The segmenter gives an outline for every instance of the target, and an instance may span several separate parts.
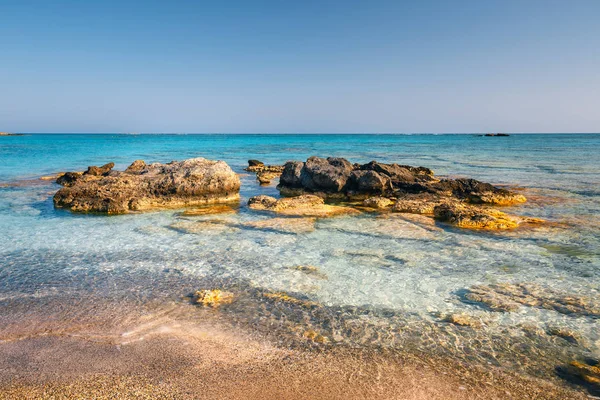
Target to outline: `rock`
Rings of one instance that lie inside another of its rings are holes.
[[[559,337],[573,344],[578,344],[582,339],[580,335],[576,332],[567,328],[561,327],[552,327],[548,329],[547,333],[550,335]]]
[[[243,224],[243,227],[246,227],[270,231],[276,231],[286,233],[300,234],[313,232],[315,229],[316,218],[311,217],[299,218],[289,218],[271,218],[263,220],[254,221],[250,221]]]
[[[300,182],[302,187],[311,191],[339,192],[344,190],[347,182],[354,167],[346,160],[342,158],[335,158],[331,157],[326,159],[312,156],[307,160],[302,169],[300,177]]]
[[[79,180],[83,174],[82,172],[67,172],[57,178],[56,183],[60,184],[60,185],[68,187],[72,186],[75,182]]]
[[[594,318],[600,318],[600,301],[590,297],[569,294],[543,287],[538,285],[522,283],[517,284],[503,283],[502,284],[486,285],[478,285],[468,289],[464,297],[469,301],[483,303],[487,305],[494,311],[515,311],[519,309],[520,305],[553,310],[563,314],[577,316],[584,316]]]
[[[474,179],[459,178],[454,180],[444,179],[431,185],[432,189],[437,192],[446,195],[469,201],[470,203],[485,204],[508,205],[525,202],[526,198],[522,195],[513,193],[505,189],[498,188],[488,183],[481,182]]]
[[[255,196],[250,198],[248,202],[248,206],[253,209],[258,210],[269,210],[275,207],[277,203],[277,199],[273,197],[264,195]]]
[[[190,234],[215,235],[220,235],[227,232],[232,232],[237,230],[236,225],[233,221],[222,219],[211,219],[207,220],[191,221],[183,220],[175,222],[169,225],[168,228],[181,233]]]
[[[143,160],[136,160],[124,171],[131,173],[140,173],[145,169],[147,165],[146,164]]]
[[[439,180],[434,177],[433,172],[429,168],[394,164],[386,164],[375,161],[362,165],[358,164],[353,165],[343,158],[327,158],[311,157],[305,162],[292,161],[285,163],[278,188],[282,194],[289,194],[298,195],[306,193],[319,193],[328,198],[355,198],[374,193],[382,195],[391,194],[395,196],[410,194],[427,194],[439,197],[451,197],[473,203],[481,203],[503,205],[519,203],[526,201],[524,197],[504,189],[498,188],[490,184],[471,179],[447,179]]]
[[[249,167],[260,167],[264,166],[264,163],[258,160],[256,160],[250,159],[252,160],[248,160]]]
[[[307,339],[320,344],[325,344],[329,343],[329,339],[326,337],[311,329],[309,329],[304,332],[302,336]]]
[[[111,162],[104,165],[100,167],[94,166],[89,166],[87,170],[82,174],[84,175],[101,176],[107,176],[114,167],[115,164]]]
[[[408,194],[398,198],[391,211],[402,213],[420,214],[433,215],[435,207],[450,201],[449,199],[437,197],[437,196],[427,193],[421,194]]]
[[[464,297],[467,301],[472,302],[485,304],[487,306],[493,311],[512,312],[516,311],[520,309],[520,304],[512,300],[509,296],[505,296],[495,291],[489,286],[480,285],[482,286],[474,286],[468,290]]]
[[[357,171],[352,171],[350,178],[350,187],[352,192],[365,193],[369,194],[376,193],[381,194],[390,193],[392,189],[392,184],[390,178],[375,171],[369,170],[366,171],[361,170]]]
[[[223,304],[227,304],[232,302],[234,298],[233,294],[229,292],[222,291],[218,289],[211,290],[202,290],[196,291],[193,297],[193,302],[196,304],[200,304],[204,306],[213,307],[217,307]]]
[[[322,306],[318,303],[294,297],[284,292],[267,292],[263,293],[263,297],[271,301],[276,302],[285,303],[293,305],[300,306],[304,308],[318,308]]]
[[[500,211],[471,206],[460,202],[447,202],[434,206],[433,213],[436,219],[455,225],[462,228],[476,229],[495,230],[513,229],[517,227],[519,221]]]
[[[593,390],[594,388],[600,395],[600,367],[597,362],[593,363],[576,361],[571,361],[567,367],[567,371],[570,375],[575,376],[581,379],[592,386]]]
[[[304,217],[328,217],[340,215],[356,214],[360,212],[352,207],[339,206],[324,204],[323,198],[312,195],[304,195],[295,197],[278,199],[268,196],[261,195],[250,198],[248,204],[251,209],[271,211],[282,215]]]
[[[480,328],[482,325],[482,321],[466,314],[449,314],[441,319],[445,322],[451,323],[455,325],[472,327],[473,328]]]
[[[196,158],[187,160],[165,164],[156,163],[144,166],[139,160],[135,162],[124,172],[112,171],[112,163],[99,167],[91,167],[79,177],[76,173],[67,173],[56,181],[66,186],[54,195],[54,207],[67,208],[74,211],[116,214],[134,211],[192,206],[205,204],[230,202],[239,198],[240,179],[225,162],[207,160],[203,158]]]
[[[272,180],[280,176],[281,174],[280,172],[266,171],[262,170],[264,171],[258,171],[256,174],[257,179],[261,185],[266,185],[270,184]]]
[[[364,200],[363,203],[364,206],[379,209],[383,209],[388,208],[394,205],[394,201],[390,199],[383,197],[379,196],[375,196]]]
[[[284,168],[280,178],[280,185],[277,187],[298,188],[302,188],[302,184],[300,179],[302,170],[304,166],[303,162],[293,162],[287,162],[284,166]]]
[[[38,179],[45,181],[56,181],[60,178],[66,173],[64,172],[60,172],[53,175],[43,176],[42,176]]]
[[[218,214],[229,214],[237,212],[238,210],[228,205],[223,205],[217,204],[219,205],[212,205],[200,208],[195,208],[186,210],[181,213],[182,216],[200,216]]]
[[[318,267],[310,265],[306,265],[302,266],[295,266],[290,268],[297,271],[299,271],[305,274],[316,278],[325,280],[328,279],[326,275],[319,271]]]

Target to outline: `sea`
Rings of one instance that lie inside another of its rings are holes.
[[[66,326],[95,311],[98,304],[109,301],[111,320],[127,319],[117,304],[180,304],[189,310],[188,319],[201,318],[207,311],[190,300],[195,290],[219,289],[233,293],[237,300],[212,311],[222,322],[285,347],[325,350],[334,346],[436,355],[537,377],[560,380],[559,368],[574,360],[597,360],[600,356],[600,326],[597,306],[600,299],[600,134],[513,134],[505,138],[466,134],[27,134],[0,138],[0,313],[5,324],[0,333],[9,336],[11,324],[33,312],[44,314],[45,309]],[[312,156],[345,158],[354,164],[375,161],[430,167],[437,176],[473,178],[517,191],[529,198],[526,204],[502,208],[504,212],[544,219],[544,224],[507,231],[474,231],[443,224],[425,216],[390,213],[374,213],[318,219],[307,229],[297,231],[250,224],[274,216],[247,208],[248,198],[261,194],[279,196],[276,185],[260,186],[253,174],[245,171],[249,158],[275,165]],[[121,170],[139,158],[148,162],[166,162],[197,157],[226,161],[242,180],[238,212],[221,215],[190,216],[177,209],[110,216],[76,213],[54,208],[52,197],[61,186],[41,177],[113,162]],[[467,298],[473,288],[487,289],[516,286],[533,295],[509,312]],[[585,305],[585,312],[570,312],[556,306],[572,298]],[[448,316],[465,316],[473,323],[457,324]],[[79,311],[56,313],[57,305],[76,307]]]

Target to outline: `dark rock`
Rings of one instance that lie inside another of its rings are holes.
[[[83,174],[80,172],[66,172],[56,180],[56,184],[57,183],[63,186],[68,186],[66,187],[72,186],[75,182],[81,178]]]
[[[343,191],[354,167],[346,160],[342,158],[329,158],[325,159],[317,157],[310,157],[304,164],[301,172],[300,179],[302,187],[311,191],[338,192]]]
[[[392,183],[389,176],[377,172],[373,170],[360,170],[351,172],[349,188],[361,193],[375,193],[382,194],[392,189]]]
[[[252,160],[248,160],[249,167],[264,166],[264,163],[258,160],[256,160],[250,159]]]

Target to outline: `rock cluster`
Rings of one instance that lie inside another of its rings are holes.
[[[54,206],[74,211],[116,214],[150,209],[182,207],[205,204],[229,202],[239,198],[240,179],[225,162],[208,160],[203,158],[195,158],[178,162],[174,161],[166,164],[154,163],[148,165],[140,160],[135,161],[124,171],[113,171],[114,164],[110,163],[100,167],[91,166],[84,172],[68,172],[57,179],[57,183],[65,186],[54,195]]]
[[[249,166],[244,170],[251,172],[255,172],[257,179],[261,185],[266,185],[270,184],[272,180],[280,176],[283,170],[284,166],[272,165],[266,165],[262,162],[258,160],[248,160]]]
[[[538,219],[514,217],[488,207],[479,207],[479,205],[510,205],[525,202],[525,196],[477,180],[464,178],[456,179],[438,179],[429,168],[395,164],[387,164],[374,161],[364,164],[352,164],[344,158],[327,158],[311,157],[305,162],[293,161],[285,163],[278,188],[283,196],[315,195],[326,199],[352,201],[363,200],[363,206],[375,209],[389,209],[395,212],[411,213],[432,215],[437,219],[463,228],[478,229],[513,229],[523,222],[532,223],[542,222]]]

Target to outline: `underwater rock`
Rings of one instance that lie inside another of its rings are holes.
[[[562,314],[576,316],[583,316],[595,318],[600,318],[600,302],[593,298],[563,293],[549,288],[545,288],[537,285],[521,283],[519,284],[502,283],[491,285],[479,285],[469,288],[464,296],[466,300],[473,302],[486,304],[490,309],[497,311],[515,311],[519,309],[521,305],[557,311]]]
[[[472,327],[473,328],[481,328],[482,324],[481,320],[466,314],[461,314],[455,313],[457,314],[448,314],[441,319],[445,322],[451,323],[455,325]]]
[[[291,269],[302,272],[307,275],[312,276],[316,278],[325,280],[328,279],[326,275],[324,273],[320,272],[318,267],[310,265],[299,265],[301,266],[297,266],[291,267]]]
[[[198,208],[194,208],[186,210],[181,213],[182,216],[199,216],[219,214],[229,214],[236,213],[238,210],[228,205],[216,204],[218,205],[211,205],[206,207]]]
[[[194,221],[184,220],[178,221],[169,225],[168,228],[181,233],[190,234],[217,235],[225,232],[229,232],[237,230],[235,223],[229,220],[221,219],[209,219],[207,220]]]
[[[65,173],[66,172],[59,172],[53,175],[42,176],[38,179],[45,181],[56,181],[57,179],[62,177]]]
[[[547,333],[552,336],[556,336],[561,338],[573,344],[578,344],[582,339],[580,335],[576,332],[567,328],[561,327],[552,327],[548,329]]]
[[[363,203],[364,206],[379,209],[383,209],[388,208],[394,205],[394,201],[390,199],[384,197],[378,196],[374,196],[376,197],[370,197],[364,200]]]
[[[577,377],[581,379],[592,386],[592,388],[600,394],[600,366],[597,362],[591,363],[589,362],[571,361],[566,369],[569,374]]]
[[[314,302],[297,298],[290,295],[284,292],[267,292],[262,294],[263,297],[269,300],[276,302],[288,303],[294,305],[300,306],[306,308],[318,308],[322,306],[318,303]]]
[[[324,204],[323,198],[312,195],[304,195],[296,197],[277,199],[273,197],[262,195],[249,198],[248,204],[251,209],[275,212],[282,215],[304,217],[330,217],[340,215],[356,214],[360,212],[352,207],[339,206]]]
[[[219,289],[214,289],[212,290],[200,290],[195,292],[193,296],[193,302],[196,304],[200,304],[204,306],[213,307],[217,307],[223,304],[228,304],[232,302],[234,298],[233,293],[222,291]]]
[[[154,209],[184,207],[205,204],[229,202],[239,198],[240,179],[225,162],[208,160],[203,158],[195,158],[166,164],[154,163],[147,166],[138,160],[123,172],[112,171],[114,164],[110,163],[100,167],[89,167],[84,174],[67,173],[56,182],[66,185],[54,195],[54,207],[65,208],[73,211],[115,214]]]
[[[243,224],[244,227],[247,227],[264,230],[271,230],[286,233],[300,234],[313,232],[315,229],[316,218],[311,217],[297,218],[289,218],[272,218],[254,221],[249,221]]]
[[[327,337],[320,334],[316,331],[311,329],[305,330],[302,336],[307,339],[320,344],[325,344],[329,343],[329,339]]]
[[[257,179],[261,185],[266,185],[270,184],[272,180],[280,176],[282,172],[264,171],[258,171],[256,174]]]

